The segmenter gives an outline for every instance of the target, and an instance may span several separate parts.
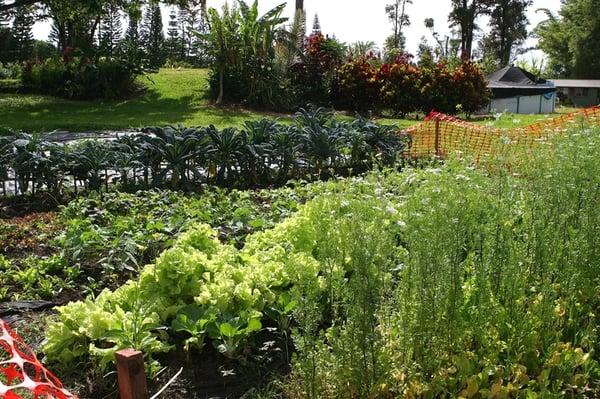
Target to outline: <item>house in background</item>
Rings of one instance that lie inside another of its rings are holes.
[[[554,79],[553,82],[557,88],[559,97],[563,103],[574,105],[578,107],[588,107],[595,106],[600,104],[600,80],[588,80],[566,79]]]
[[[488,113],[497,112],[506,112],[518,114],[547,114],[555,112],[555,107],[557,90],[553,82],[539,78],[521,68],[512,66],[508,66],[488,76],[488,87],[492,92],[492,99],[487,107],[484,111]]]

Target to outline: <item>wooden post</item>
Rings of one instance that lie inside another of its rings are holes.
[[[440,157],[441,155],[440,142],[440,134],[441,136],[440,127],[440,121],[436,119],[435,130],[435,153],[436,157]]]
[[[120,395],[120,399],[148,399],[148,395],[144,365],[144,360],[143,353],[132,349],[125,349],[116,353],[116,357],[119,389]]]

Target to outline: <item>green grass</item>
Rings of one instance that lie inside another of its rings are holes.
[[[286,120],[288,115],[257,112],[239,108],[218,108],[211,105],[207,98],[208,82],[208,70],[181,70],[163,69],[158,73],[139,79],[149,89],[141,96],[133,99],[120,101],[73,101],[48,96],[15,94],[0,94],[0,134],[16,130],[32,132],[47,132],[56,130],[76,132],[128,129],[154,125],[166,125],[183,124],[187,126],[204,126],[212,124],[220,128],[232,126],[239,126],[246,120],[260,118],[264,116],[275,116]],[[483,124],[489,123],[497,127],[512,127],[528,125],[545,117],[538,115],[505,115],[497,121],[478,121]],[[386,118],[379,121],[406,128],[419,122],[415,120]]]
[[[206,97],[208,72],[204,70],[165,70],[145,78],[141,78],[141,82],[148,87],[148,91],[140,97],[123,101],[75,101],[46,96],[32,95],[0,94],[0,130],[23,130],[33,132],[44,132],[58,130],[77,132],[86,131],[136,128],[152,125],[181,124],[198,126],[213,124],[219,127],[240,125],[243,121],[260,117],[260,114],[240,109],[230,109],[216,108],[210,105]]]

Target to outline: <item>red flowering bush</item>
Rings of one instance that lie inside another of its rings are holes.
[[[397,57],[393,63],[383,65],[380,70],[378,75],[382,86],[382,99],[385,107],[391,110],[395,113],[403,116],[408,113],[413,112],[418,110],[421,102],[421,90],[420,90],[422,71],[415,64],[411,63],[410,57],[402,55]]]
[[[454,71],[454,86],[453,91],[459,94],[459,103],[461,107],[461,111],[469,115],[482,109],[490,101],[491,93],[487,86],[487,81],[483,70],[476,64],[470,61],[464,61],[458,69]]]
[[[329,102],[331,95],[330,90],[332,86],[336,70],[342,63],[344,55],[344,46],[339,42],[320,33],[310,35],[305,41],[304,58],[301,62],[296,63],[290,70],[292,83],[299,97],[300,101],[323,104]]]
[[[411,56],[401,55],[393,63],[378,65],[376,57],[361,57],[349,60],[337,69],[332,90],[331,102],[338,109],[360,111],[386,109],[402,116],[417,111],[428,113],[433,110],[449,114],[464,112],[468,115],[483,108],[489,100],[490,96],[485,75],[478,65],[467,60],[454,70],[442,62],[422,69],[411,61]]]
[[[359,57],[346,62],[337,70],[337,74],[332,91],[332,101],[335,107],[339,109],[362,111],[373,111],[381,108],[381,97],[382,81],[379,76],[379,66],[375,57]]]
[[[445,64],[438,64],[423,71],[422,92],[423,103],[421,108],[423,112],[427,113],[433,110],[449,114],[464,112],[468,115],[481,109],[489,102],[490,96],[486,78],[481,68],[476,64],[470,61],[465,61],[456,69],[452,70]]]
[[[436,111],[454,115],[457,111],[457,106],[460,101],[460,95],[455,84],[453,71],[444,63],[439,63],[430,68],[426,68],[422,70],[422,77],[420,90],[421,92],[421,102],[420,109],[425,113],[432,111]]]

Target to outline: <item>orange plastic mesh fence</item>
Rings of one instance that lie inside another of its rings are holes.
[[[4,321],[0,318],[0,398],[9,399],[76,399],[76,397],[63,388],[61,382],[41,364],[33,352],[23,341]]]
[[[566,131],[575,126],[588,124],[600,125],[600,107],[593,107],[569,114],[565,114],[555,118],[550,118],[523,128],[511,129],[503,129],[480,125],[463,121],[454,117],[435,112],[428,115],[424,122],[408,129],[407,133],[411,136],[411,145],[407,150],[406,155],[411,158],[423,158],[437,156],[442,158],[454,153],[470,157],[478,161],[494,155],[507,148],[507,144],[514,149],[518,148],[528,150],[532,149],[534,145],[542,140]]]

